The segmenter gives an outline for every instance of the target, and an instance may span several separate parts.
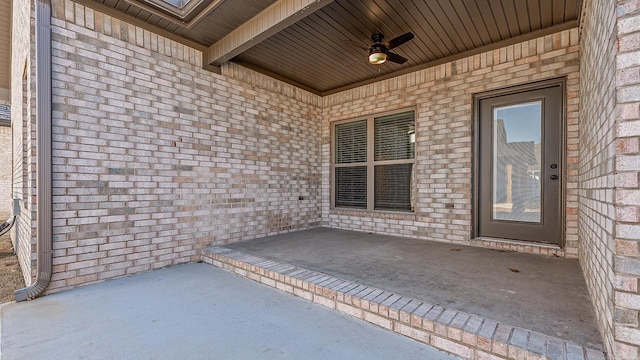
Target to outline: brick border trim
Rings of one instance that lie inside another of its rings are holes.
[[[540,243],[529,243],[522,241],[487,238],[483,238],[472,238],[469,245],[472,246],[515,252],[559,257],[564,258],[577,258],[577,255],[566,253],[565,249],[561,248],[557,246]]]
[[[360,319],[465,359],[485,360],[504,359],[567,360],[605,360],[605,353],[578,344],[524,329],[515,327],[471,314],[446,308],[376,288],[334,277],[323,273],[254,256],[221,246],[215,246],[201,250],[203,262],[244,277]]]

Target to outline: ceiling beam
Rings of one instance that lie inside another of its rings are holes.
[[[335,0],[279,0],[248,21],[238,27],[217,42],[212,45],[206,50],[204,55],[205,63],[218,66],[284,29],[334,1]]]

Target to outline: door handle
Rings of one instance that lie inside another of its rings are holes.
[[[551,175],[550,178],[552,180],[557,180],[558,178],[558,176],[556,175]]]

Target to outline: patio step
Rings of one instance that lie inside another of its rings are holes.
[[[496,359],[605,360],[605,353],[572,342],[495,321],[475,315],[443,307],[409,297],[335,277],[326,274],[244,253],[222,246],[202,249],[202,261],[225,270],[366,321],[465,359]]]

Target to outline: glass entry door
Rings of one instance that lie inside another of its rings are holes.
[[[562,200],[562,138],[561,134],[563,90],[560,84],[548,87],[505,95],[481,98],[479,102],[478,146],[479,156],[476,184],[478,191],[477,231],[479,236],[549,243],[562,244]]]

